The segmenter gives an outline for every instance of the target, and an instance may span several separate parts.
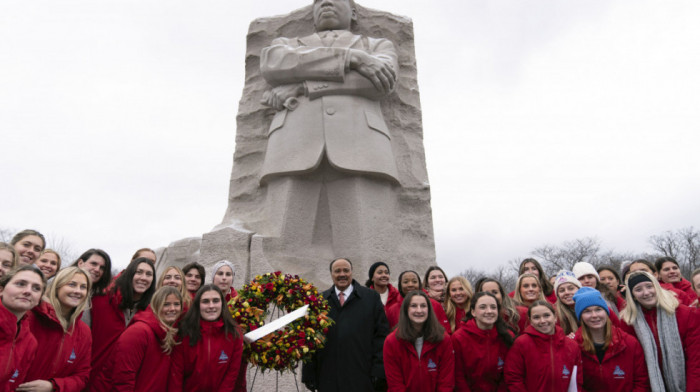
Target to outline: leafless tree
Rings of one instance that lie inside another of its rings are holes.
[[[688,276],[692,271],[700,266],[700,233],[692,227],[683,228],[676,231],[667,231],[659,235],[651,236],[649,242],[654,250],[662,256],[672,257],[678,261],[684,275]]]

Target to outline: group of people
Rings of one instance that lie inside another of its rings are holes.
[[[169,265],[156,280],[155,252],[147,248],[137,250],[127,267],[112,280],[111,259],[104,250],[88,249],[72,265],[61,268],[60,256],[46,248],[44,236],[33,230],[25,230],[16,234],[9,244],[0,244],[0,391],[162,391],[171,390],[194,391],[246,391],[245,373],[247,361],[243,360],[243,336],[227,307],[228,300],[237,294],[232,286],[234,265],[224,260],[215,264],[211,271],[211,284],[205,284],[206,273],[204,267],[196,262],[181,268]]]
[[[380,261],[371,266],[364,286],[353,279],[352,263],[347,259],[336,259],[329,265],[334,287],[323,293],[331,308],[330,317],[337,322],[328,336],[327,347],[310,363],[305,365],[302,379],[308,389],[316,391],[601,391],[700,391],[700,316],[697,309],[700,292],[700,270],[693,272],[689,281],[682,276],[677,261],[666,256],[653,263],[642,259],[624,263],[621,271],[604,266],[597,269],[588,262],[576,263],[571,270],[562,270],[549,279],[537,259],[526,259],[521,263],[515,291],[507,294],[499,280],[483,278],[472,284],[462,276],[450,278],[437,266],[429,267],[422,278],[416,271],[402,271],[398,277],[398,287],[392,286],[389,265]]]
[[[331,261],[330,270],[333,286],[322,294],[330,303],[329,317],[335,322],[326,335],[326,344],[302,369],[302,382],[312,391],[568,391],[683,391],[700,390],[700,320],[697,309],[700,292],[700,271],[694,271],[689,281],[682,277],[677,261],[667,257],[652,263],[643,259],[624,264],[622,271],[581,262],[549,279],[536,259],[523,260],[514,292],[508,293],[497,279],[483,278],[472,284],[463,276],[449,278],[441,268],[432,265],[422,276],[411,270],[399,273],[397,288],[392,285],[389,265],[378,261],[370,267],[364,286],[354,279],[352,262],[345,257]],[[156,278],[155,252],[146,248],[137,250],[128,266],[113,279],[109,254],[99,249],[88,249],[72,265],[61,268],[61,256],[45,247],[45,238],[35,230],[23,230],[8,244],[0,242],[0,391],[166,391],[245,391],[247,362],[243,355],[243,337],[226,304],[238,294],[232,286],[236,267],[223,259],[210,270],[211,284],[205,284],[206,272],[203,266],[193,262],[182,269],[170,265]]]

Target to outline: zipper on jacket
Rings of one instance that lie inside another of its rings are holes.
[[[552,372],[551,387],[552,392],[556,392],[555,389],[555,381],[556,377],[555,366],[554,356],[553,343],[553,339],[551,338],[549,339],[550,353],[550,360]]]

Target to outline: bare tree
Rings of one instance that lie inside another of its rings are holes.
[[[683,228],[674,232],[667,231],[659,235],[652,236],[648,239],[654,251],[658,252],[661,256],[674,257],[681,267],[682,273],[687,276],[700,265],[700,233],[692,227]]]
[[[558,246],[554,245],[545,245],[535,249],[532,253],[540,262],[548,275],[556,274],[560,270],[570,270],[575,263],[585,261],[597,264],[597,259],[601,246],[599,240],[595,238],[587,237],[582,239],[576,239],[572,241],[567,241]]]

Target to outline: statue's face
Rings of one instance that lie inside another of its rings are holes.
[[[355,17],[355,12],[349,0],[314,0],[313,9],[314,23],[317,31],[332,30],[349,30],[351,26],[351,22]]]

